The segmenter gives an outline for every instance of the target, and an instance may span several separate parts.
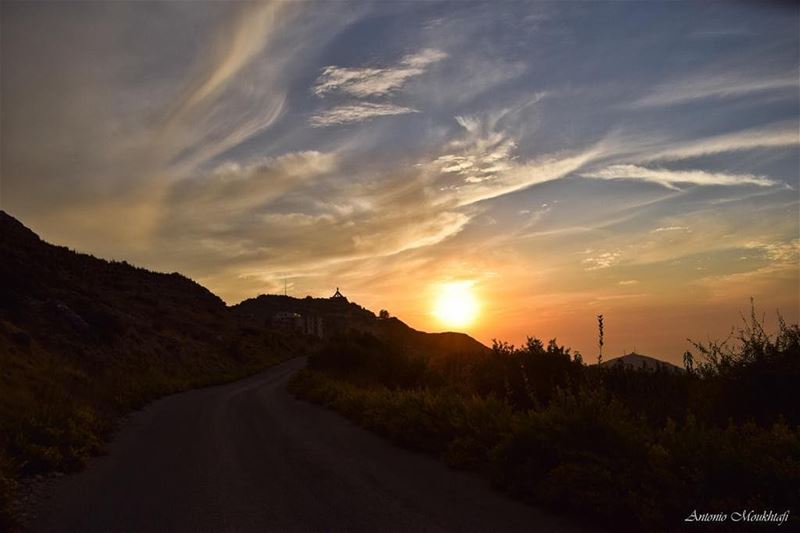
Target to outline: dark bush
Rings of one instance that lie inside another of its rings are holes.
[[[778,335],[768,336],[754,314],[731,342],[699,345],[700,361],[686,372],[633,370],[623,367],[588,367],[553,340],[546,345],[533,337],[521,349],[496,341],[491,353],[419,357],[368,334],[356,333],[335,339],[311,360],[310,369],[293,380],[291,389],[304,398],[330,405],[361,424],[408,447],[435,454],[452,465],[486,472],[497,486],[518,497],[617,530],[677,529],[693,509],[797,509],[800,505],[800,433],[795,384],[800,383],[800,329],[780,321]]]

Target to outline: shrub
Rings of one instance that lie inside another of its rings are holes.
[[[581,517],[616,530],[674,529],[692,510],[793,509],[800,507],[800,427],[794,388],[800,377],[800,329],[780,319],[777,335],[769,336],[753,313],[733,342],[698,344],[702,357],[692,372],[642,372],[623,368],[587,367],[554,340],[546,345],[531,337],[522,349],[496,341],[491,354],[421,358],[366,334],[337,339],[291,382],[291,390],[302,398],[328,405],[364,426],[407,447],[434,454],[453,466],[477,470],[489,476],[496,486],[524,500]]]

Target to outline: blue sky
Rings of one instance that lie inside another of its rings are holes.
[[[232,303],[259,293],[282,290],[285,279],[294,295],[327,295],[336,285],[370,309],[387,308],[420,329],[439,329],[429,305],[438,284],[467,281],[481,300],[482,318],[468,330],[485,342],[495,336],[518,342],[528,334],[552,337],[592,353],[595,313],[605,313],[611,353],[634,348],[678,360],[688,337],[724,336],[752,295],[764,310],[778,309],[795,321],[798,313],[800,119],[798,7],[789,2],[410,2],[116,3],[2,3],[2,176],[0,204],[50,240],[110,258],[126,259],[157,270],[183,271]]]

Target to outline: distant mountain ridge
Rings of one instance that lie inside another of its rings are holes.
[[[629,369],[649,371],[655,371],[659,370],[677,372],[684,372],[684,369],[671,363],[646,355],[631,352],[631,353],[604,361],[600,366],[607,367],[612,367],[617,365],[621,365]]]

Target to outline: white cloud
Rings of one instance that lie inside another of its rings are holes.
[[[278,25],[286,22],[281,16],[286,10],[286,6],[281,2],[271,1],[258,4],[253,9],[243,10],[239,13],[234,30],[231,34],[225,36],[224,42],[220,38],[220,43],[224,50],[215,67],[190,94],[183,104],[184,108],[189,108],[200,104],[203,100],[212,97],[237,75],[268,44],[268,40],[275,32]]]
[[[508,169],[495,175],[477,181],[465,179],[466,185],[461,187],[457,192],[460,205],[467,205],[497,197],[525,189],[534,185],[562,178],[578,170],[595,157],[595,149],[590,149],[574,154],[545,155],[531,160],[523,164],[514,162],[509,163]]]
[[[678,184],[697,185],[713,185],[728,186],[751,185],[766,187],[780,185],[777,181],[761,176],[749,174],[736,174],[716,173],[699,170],[678,171],[660,168],[651,169],[635,165],[625,164],[613,165],[597,171],[582,174],[582,177],[607,180],[626,179],[637,180],[655,183],[671,189],[679,190]]]
[[[465,176],[465,181],[469,183],[479,183],[511,168],[512,153],[516,146],[516,142],[503,136],[493,136],[477,143],[472,151],[461,154],[448,154],[441,156],[434,161],[434,165],[439,164],[441,172],[459,174]],[[467,119],[456,117],[460,124]],[[466,130],[471,130],[465,126]]]
[[[794,264],[796,267],[800,262],[800,239],[794,239],[787,242],[779,242],[756,245],[763,250],[771,262],[775,264]]]
[[[381,104],[365,102],[338,106],[328,110],[319,113],[313,116],[310,121],[312,126],[319,127],[360,122],[376,117],[397,115],[420,112],[413,108],[389,104]]]
[[[415,173],[409,173],[404,179],[343,171],[343,155],[339,150],[326,153],[313,151],[293,152],[277,157],[261,158],[245,164],[234,162],[224,163],[206,175],[196,175],[175,185],[169,194],[170,211],[161,238],[172,245],[163,255],[188,258],[199,271],[221,273],[207,279],[229,288],[223,293],[229,298],[232,293],[243,295],[256,290],[276,277],[306,278],[327,275],[334,269],[436,245],[458,234],[473,219],[473,214],[455,209],[452,202],[442,206]]]
[[[447,53],[434,49],[425,49],[415,54],[405,55],[397,65],[388,67],[373,67],[353,68],[334,66],[327,66],[323,68],[322,73],[316,82],[313,91],[317,96],[324,97],[327,93],[340,92],[358,97],[379,96],[386,95],[400,88],[410,79],[424,73],[430,65],[447,57]]]
[[[621,251],[617,250],[612,252],[606,252],[590,257],[583,259],[581,263],[585,265],[585,270],[590,271],[608,268],[617,264],[621,260]]]
[[[456,121],[464,130],[464,134],[450,142],[444,149],[446,153],[423,165],[440,185],[440,190],[447,191],[446,200],[462,207],[524,189],[533,185],[561,178],[581,168],[600,153],[600,148],[594,147],[575,153],[544,154],[522,162],[516,154],[517,140],[511,131],[500,128],[505,118],[516,119],[520,110],[536,103],[544,97],[544,93],[539,93],[518,106],[482,115],[454,117]]]
[[[657,233],[677,231],[689,231],[689,228],[686,226],[665,226],[663,227],[659,227],[651,231],[651,233]]]
[[[306,42],[305,31],[286,34],[286,28],[293,25],[304,9],[285,2],[272,1],[219,7],[226,15],[216,18],[198,14],[206,9],[173,5],[163,11],[181,17],[170,21],[176,31],[203,31],[204,39],[169,39],[172,32],[154,31],[163,21],[156,17],[143,20],[139,38],[126,31],[127,18],[109,6],[87,6],[80,16],[65,18],[56,10],[33,17],[14,33],[22,40],[16,44],[16,65],[38,65],[35,87],[48,87],[40,92],[21,76],[16,83],[3,81],[3,97],[26,105],[10,105],[27,120],[25,128],[17,126],[3,139],[24,147],[61,145],[43,160],[38,153],[15,150],[17,165],[4,165],[4,179],[38,182],[47,187],[29,187],[30,200],[21,196],[19,204],[35,206],[40,227],[53,241],[73,243],[100,255],[129,256],[156,247],[161,221],[167,217],[169,188],[227,150],[272,126],[284,111],[287,77],[295,41]],[[33,58],[22,63],[23,53],[33,42],[45,45],[47,64]],[[49,110],[47,120],[28,118],[31,113],[20,109]],[[70,35],[70,47],[61,47],[55,35]],[[129,12],[138,21],[145,11],[137,7]],[[174,64],[176,57],[193,58],[185,64]],[[256,61],[264,53],[269,54],[270,62]],[[62,188],[49,186],[54,181],[65,184]],[[86,74],[85,66],[102,77]],[[4,118],[22,125],[12,116]]]
[[[333,171],[337,164],[336,154],[305,151],[290,153],[277,157],[263,158],[244,165],[233,162],[223,163],[207,176],[200,177],[194,176],[176,183],[172,191],[172,215],[181,217],[183,224],[173,223],[185,228],[201,226],[204,220],[235,218],[267,203],[309,180]]]
[[[800,145],[800,134],[796,120],[788,123],[779,123],[766,128],[751,129],[673,144],[659,151],[647,154],[641,161],[668,160],[679,160],[708,155],[764,148],[775,148],[796,146]]]
[[[800,239],[770,243],[754,242],[746,244],[745,248],[758,251],[762,254],[760,266],[754,269],[726,274],[712,274],[699,280],[698,284],[709,291],[709,297],[715,299],[728,299],[733,294],[744,299],[755,294],[764,294],[768,292],[770,285],[778,293],[797,294],[798,269],[800,262]],[[786,292],[786,283],[794,289]],[[796,297],[792,304],[796,305]]]
[[[792,89],[795,96],[798,85],[797,72],[785,75],[745,78],[738,74],[727,74],[710,75],[706,74],[663,84],[652,91],[634,103],[633,107],[659,107],[685,103],[708,98],[720,98],[733,97],[756,93]]]
[[[470,217],[462,213],[444,211],[439,213],[428,213],[414,221],[408,220],[403,224],[398,225],[390,230],[378,232],[368,235],[357,234],[353,238],[353,243],[357,252],[363,250],[366,256],[383,256],[396,254],[405,251],[437,244],[460,232],[469,221]]]
[[[187,88],[166,111],[154,140],[158,151],[168,154],[174,173],[184,175],[220,154],[270,127],[283,114],[286,97],[285,78],[292,55],[291,47],[281,39],[286,28],[296,20],[301,8],[275,0],[236,7],[236,16],[218,29],[214,41],[214,52],[203,58],[204,66],[198,69],[199,74],[187,84]],[[257,61],[258,55],[267,53],[271,60],[266,64]]]

